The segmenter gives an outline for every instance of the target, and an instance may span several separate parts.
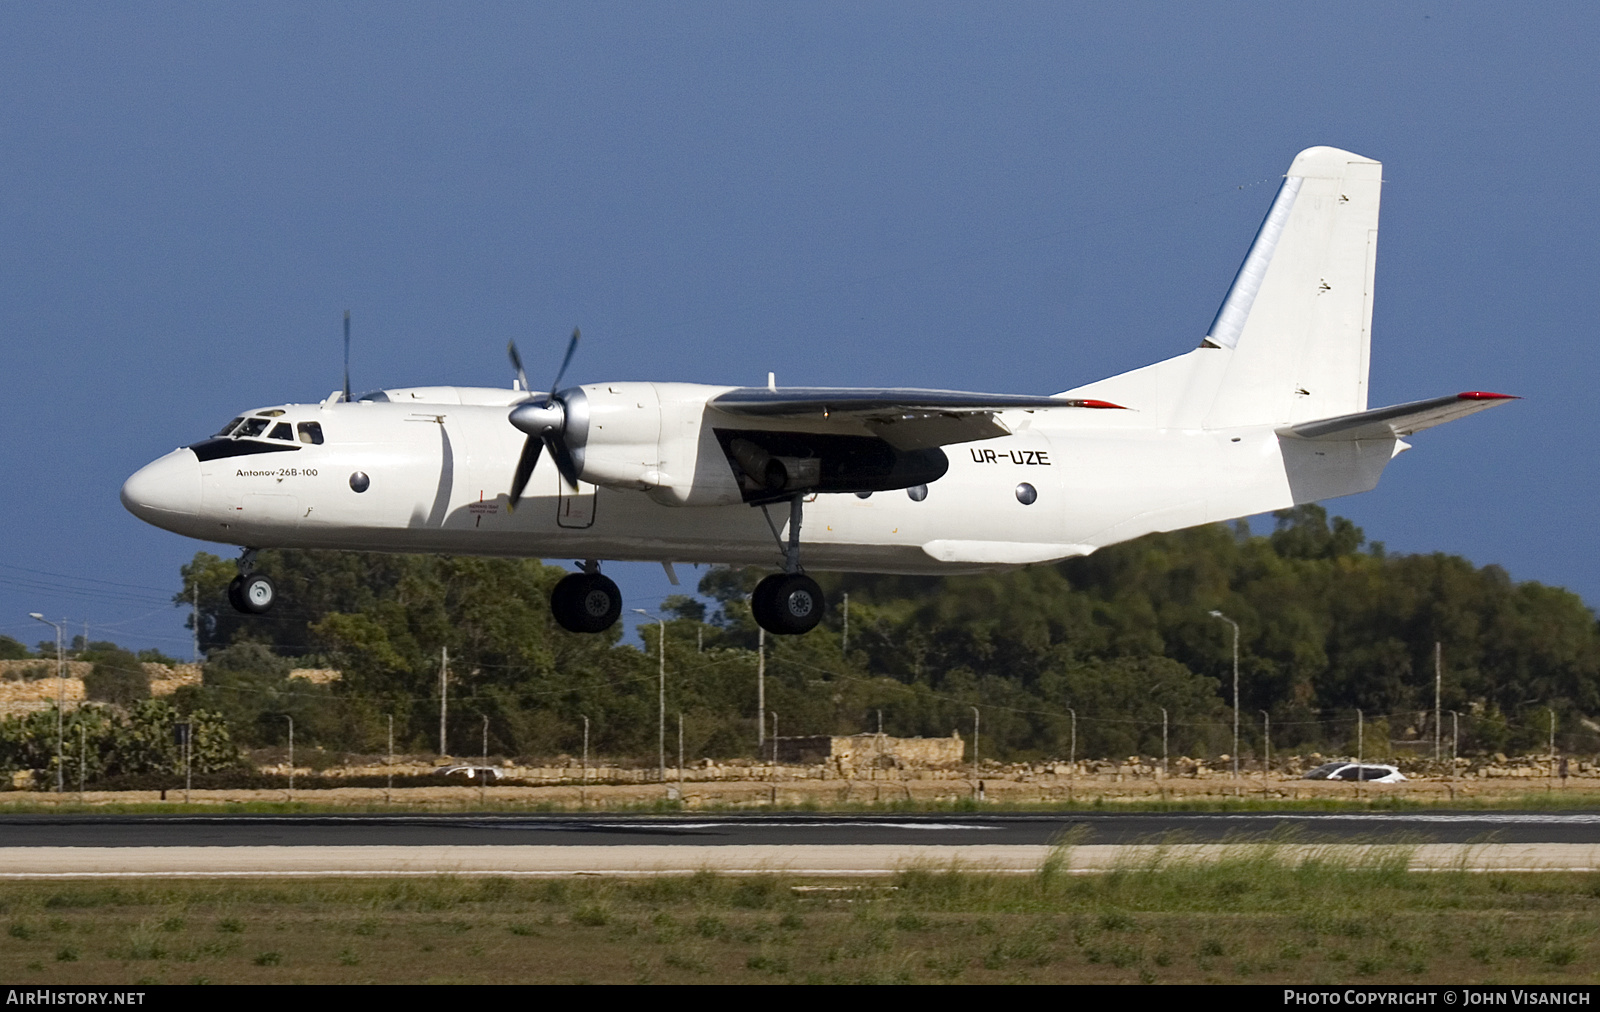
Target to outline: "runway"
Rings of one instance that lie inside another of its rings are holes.
[[[911,865],[1031,872],[1041,867],[1060,843],[1064,870],[1083,873],[1172,861],[1208,860],[1270,848],[1281,861],[1335,855],[1354,860],[1377,859],[1403,845],[1413,868],[1491,870],[1600,870],[1600,812],[1431,812],[1427,813],[1249,813],[837,816],[819,815],[689,816],[400,815],[302,816],[17,816],[0,819],[0,878],[159,876],[195,877],[467,874],[536,876],[680,874],[706,869],[729,873],[781,872],[811,875],[884,875]]]
[[[0,856],[16,847],[461,846],[684,846],[1051,845],[1070,835],[1079,844],[1210,843],[1274,840],[1307,843],[1539,843],[1600,844],[1600,812],[1433,811],[1422,813],[1130,813],[863,815],[785,814],[693,816],[466,815],[173,815],[135,816],[80,814],[0,816]]]

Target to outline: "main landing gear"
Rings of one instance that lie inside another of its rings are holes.
[[[568,631],[586,633],[601,632],[611,627],[620,616],[622,604],[620,591],[615,582],[600,573],[597,560],[586,560],[582,565],[584,571],[566,576],[554,586],[551,596],[551,612],[558,624]]]
[[[802,572],[799,561],[803,495],[796,495],[790,501],[789,539],[785,547],[763,505],[763,511],[784,555],[784,572],[766,577],[757,586],[751,596],[752,614],[761,628],[778,635],[796,635],[808,632],[821,621],[826,607],[825,597],[817,582]]]
[[[263,614],[270,610],[277,598],[275,584],[265,574],[253,572],[257,549],[245,548],[237,563],[240,572],[230,583],[227,590],[228,600],[236,611],[246,614]]]

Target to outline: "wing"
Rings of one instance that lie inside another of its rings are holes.
[[[709,401],[709,407],[728,415],[782,421],[817,433],[870,434],[901,450],[923,449],[1008,435],[1013,431],[998,417],[1002,412],[1059,409],[1118,409],[1122,406],[1103,401],[1054,397],[903,388],[752,388],[733,389]]]
[[[1520,398],[1510,395],[1480,391],[1472,391],[1287,426],[1276,430],[1278,435],[1292,438],[1344,441],[1401,437],[1475,413]]]

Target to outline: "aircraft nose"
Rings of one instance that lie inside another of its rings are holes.
[[[200,511],[201,489],[201,474],[198,458],[189,448],[180,448],[148,464],[129,477],[122,487],[120,497],[125,508],[142,520],[155,526],[172,529],[174,524],[194,518]]]

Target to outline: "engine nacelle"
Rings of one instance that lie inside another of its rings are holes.
[[[627,382],[589,385],[560,395],[567,407],[566,439],[583,480],[607,487],[640,490],[665,505],[692,506],[727,505],[742,502],[741,490],[715,435],[706,423],[706,402],[729,389],[695,384]]]
[[[633,382],[591,385],[559,393],[565,405],[564,438],[582,479],[605,487],[643,491],[665,506],[708,506],[777,501],[801,492],[868,493],[931,483],[946,474],[948,459],[939,447],[899,449],[875,435],[747,427],[751,420],[708,409],[708,402],[731,388],[688,384]]]

